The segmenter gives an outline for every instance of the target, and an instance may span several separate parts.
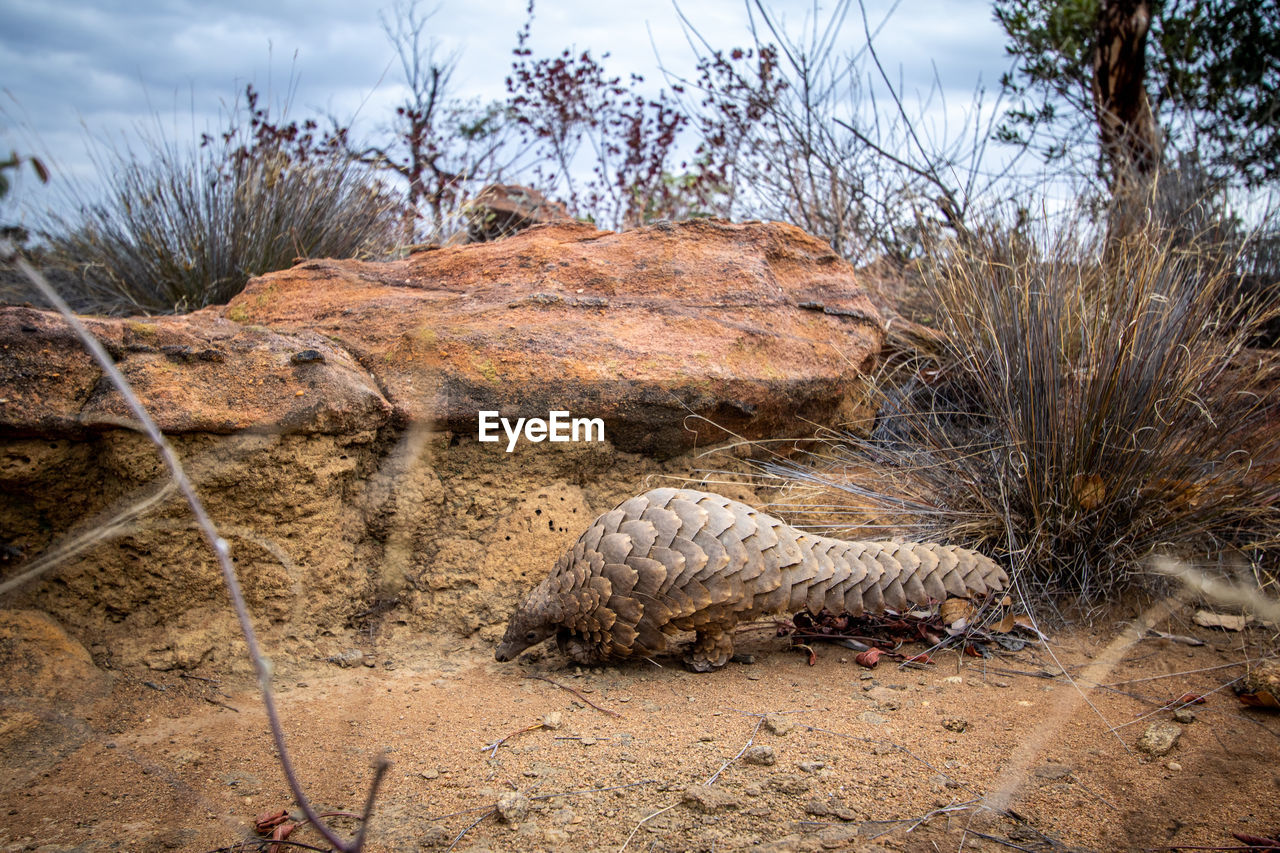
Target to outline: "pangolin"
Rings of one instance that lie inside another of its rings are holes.
[[[695,631],[695,642],[684,663],[697,672],[723,667],[733,655],[732,630],[737,623],[772,614],[823,610],[855,614],[906,609],[907,605],[1004,589],[1009,578],[999,565],[977,552],[947,545],[848,541],[805,533],[768,514],[718,495],[689,489],[659,488],[628,500],[596,519],[557,563],[550,575],[531,591],[512,617],[494,657],[507,662],[534,644],[555,635],[562,652],[579,663],[592,664],[611,659],[662,654],[670,636],[682,631]]]

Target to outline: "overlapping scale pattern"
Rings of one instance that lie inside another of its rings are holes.
[[[1003,569],[981,553],[939,544],[847,541],[805,533],[749,506],[714,494],[687,489],[659,488],[630,499],[596,519],[512,617],[496,658],[508,661],[533,644],[555,633],[563,652],[581,662],[657,654],[666,650],[667,638],[681,631],[695,631],[698,639],[687,662],[694,669],[711,669],[725,664],[733,652],[729,632],[735,624],[772,614],[822,610],[860,614],[1005,589],[1008,579]]]

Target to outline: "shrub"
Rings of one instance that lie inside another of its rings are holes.
[[[1029,234],[1025,229],[989,228],[969,238],[932,246],[923,272],[938,329],[932,350],[885,368],[880,375],[881,414],[869,435],[846,434],[831,440],[810,464],[774,463],[767,468],[802,489],[791,498],[797,506],[826,507],[842,514],[841,525],[884,524],[910,535],[965,543],[1002,558],[1012,567],[1023,590],[1037,597],[1070,593],[1089,603],[1140,578],[1142,560],[1157,550],[1203,556],[1237,548],[1264,560],[1280,533],[1280,458],[1275,355],[1246,349],[1256,308],[1240,309],[1223,295],[1239,291],[1231,266],[1154,227],[1132,233],[1118,243],[1101,233],[1082,236],[1070,229]]]
[[[399,200],[374,178],[372,168],[355,162],[345,150],[345,133],[340,129],[317,139],[314,123],[274,125],[251,87],[246,90],[249,125],[238,124],[239,109],[228,132],[185,147],[157,133],[141,137],[141,151],[113,148],[98,160],[99,171],[107,186],[102,201],[82,205],[74,216],[55,216],[45,230],[53,263],[74,272],[78,292],[69,296],[79,308],[108,311],[179,312],[226,301],[240,291],[251,276],[289,267],[304,257],[347,257],[388,252],[394,244]]]

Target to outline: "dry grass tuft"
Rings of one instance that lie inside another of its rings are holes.
[[[282,143],[256,144],[245,131],[184,149],[157,132],[141,141],[143,152],[111,148],[97,164],[106,186],[102,201],[78,203],[76,215],[55,215],[46,227],[48,268],[67,272],[74,292],[64,293],[76,309],[115,313],[162,313],[187,311],[226,301],[242,289],[250,277],[292,266],[298,258],[380,255],[395,246],[401,201],[378,181],[370,167],[357,163],[338,147],[313,150],[302,156]]]
[[[881,413],[868,433],[833,436],[811,460],[768,464],[769,473],[790,482],[794,506],[825,511],[830,527],[885,525],[905,535],[954,541],[1000,557],[1012,568],[1023,591],[1037,598],[1071,594],[1086,603],[1154,576],[1140,569],[1144,558],[1160,551],[1200,560],[1235,550],[1247,555],[1260,584],[1274,577],[1280,518],[1280,414],[1276,355],[1247,347],[1265,313],[1258,302],[1241,303],[1238,264],[1171,233],[1146,227],[1119,242],[1066,230],[996,230],[934,247],[924,273],[939,334],[926,351],[885,367],[878,380]]]

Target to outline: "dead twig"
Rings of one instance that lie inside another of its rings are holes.
[[[497,813],[497,807],[488,807],[476,820],[465,828],[455,836],[445,853],[449,853],[462,839],[469,831],[478,825],[486,818]]]
[[[1247,666],[1245,661],[1236,662],[1207,667],[1139,678],[1117,681],[1094,685],[1103,688],[1163,679],[1186,675],[1196,674],[1228,668]]]
[[[184,679],[201,681],[217,686],[221,683],[214,679],[183,672],[179,672],[179,677]]]
[[[949,814],[953,812],[963,811],[981,805],[979,800],[971,800],[965,802],[952,804],[944,807],[936,808],[918,817],[895,819],[864,821],[861,826],[864,827],[869,824],[880,825],[887,825],[883,831],[867,837],[874,839],[886,834],[892,830],[892,825],[903,824],[911,824],[905,831],[909,833],[933,817],[940,814]],[[862,834],[860,826],[860,835]]]
[[[729,767],[732,763],[740,758],[752,745],[755,737],[764,721],[766,715],[762,714],[753,714],[752,716],[758,717],[756,725],[751,735],[738,753],[732,758],[728,760],[714,773],[709,777],[704,784],[708,786],[712,785],[723,771]]]
[[[642,826],[650,820],[674,808],[677,804],[673,803],[648,815],[640,820],[632,830],[616,853],[624,853],[631,840]]]
[[[537,730],[548,727],[543,723],[539,723],[520,729],[514,731],[502,737],[490,745],[482,747],[483,751],[491,751],[491,758],[496,758],[499,747],[509,739],[521,734]]]
[[[301,842],[284,839],[278,840],[267,838],[241,842],[235,845],[217,848],[206,852],[209,853],[243,853],[250,850],[266,851],[273,846],[283,845],[303,850],[318,851],[322,853],[328,853],[332,848],[320,847]]]
[[[1016,844],[1011,841],[983,833],[971,829],[968,834],[1011,848],[1030,853],[1037,853],[1033,849]]]
[[[750,737],[736,755],[724,762],[719,769],[709,776],[703,784],[707,786],[714,784],[720,774],[743,755],[749,749],[765,718],[766,714],[747,714],[757,717],[757,722]],[[650,820],[674,808],[677,804],[673,803],[648,815],[636,823],[617,853],[623,853],[641,827]]]
[[[600,706],[588,699],[575,689],[559,683],[545,676],[534,674],[525,674],[525,678],[541,680],[572,694],[584,703],[601,712],[616,718],[622,718],[621,714],[615,711]]]
[[[380,754],[375,762],[374,773],[361,817],[359,818],[360,824],[353,846],[356,851],[361,850],[369,827],[378,790],[385,775],[391,764],[384,754]]]
[[[228,704],[212,698],[206,697],[203,699],[208,703],[238,713],[240,710]]]
[[[343,853],[357,853],[361,849],[362,835],[352,845],[345,842],[319,818],[301,786],[288,751],[270,683],[271,667],[262,653],[230,554],[230,548],[207,513],[176,453],[105,348],[89,331],[47,280],[24,258],[17,256],[14,263],[43,296],[61,315],[120,394],[142,431],[156,447],[174,483],[189,505],[196,522],[216,557],[257,676],[261,696],[281,768],[302,812],[327,842]]]

